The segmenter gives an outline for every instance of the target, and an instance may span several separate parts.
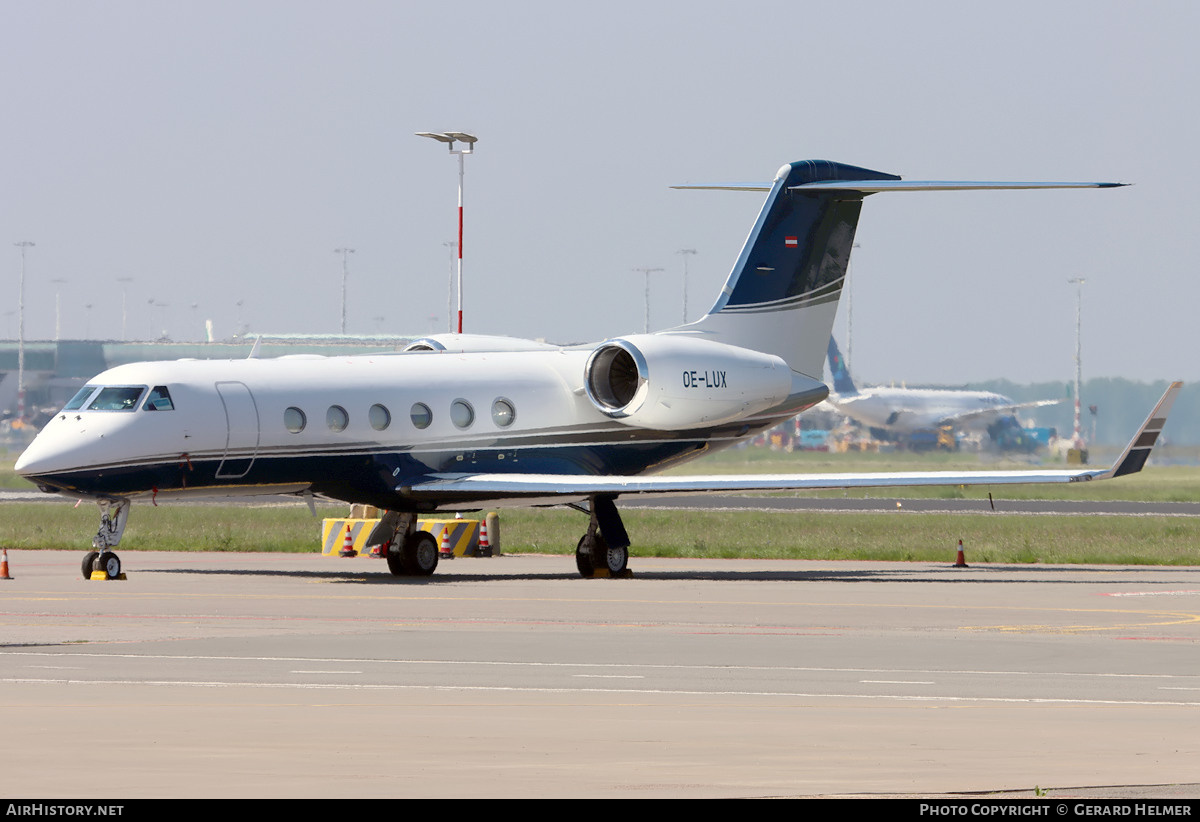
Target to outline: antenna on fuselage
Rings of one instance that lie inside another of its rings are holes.
[[[260,357],[260,351],[261,335],[257,336],[247,359],[256,359]]]

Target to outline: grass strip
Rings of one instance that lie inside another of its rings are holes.
[[[633,542],[632,556],[890,561],[953,561],[958,538],[964,541],[969,563],[1200,565],[1200,518],[1152,516],[1034,516],[999,513],[972,514],[763,512],[628,510],[622,514]],[[321,517],[343,517],[344,507],[325,507],[314,520],[304,505],[232,506],[175,504],[156,507],[135,505],[119,550],[320,552]],[[10,550],[59,549],[86,551],[100,518],[94,504],[11,503],[0,506],[0,545]],[[501,545],[504,552],[571,553],[587,525],[585,515],[569,509],[501,510]]]

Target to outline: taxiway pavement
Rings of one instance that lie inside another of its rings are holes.
[[[81,580],[78,552],[9,552],[12,580],[0,582],[0,794],[11,797],[743,797],[1007,791],[1107,786],[1139,796],[1195,796],[1200,720],[1200,567],[953,566],[947,564],[634,559],[631,579],[580,579],[569,556],[520,555],[445,562],[431,579],[393,579],[378,560],[278,554],[124,553],[127,581],[100,583]]]

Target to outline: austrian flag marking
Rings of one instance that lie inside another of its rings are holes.
[[[785,236],[785,248],[798,248],[798,236]]]

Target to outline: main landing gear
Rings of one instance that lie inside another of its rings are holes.
[[[581,576],[589,578],[599,575],[616,576],[628,576],[629,539],[612,496],[597,496],[590,499],[588,508],[589,522],[587,530],[577,545],[575,557],[577,568]]]
[[[587,507],[575,506],[589,514],[588,529],[578,542],[575,553],[576,565],[581,576],[588,578],[599,576],[628,576],[629,547],[630,541],[612,496],[595,496],[590,498]],[[437,541],[431,533],[417,529],[417,513],[387,511],[365,542],[370,545],[387,544],[387,566],[394,576],[428,576],[435,572],[440,555]]]
[[[416,530],[417,517],[415,513],[388,512],[376,527],[384,529],[383,536],[377,539],[377,532],[372,532],[367,544],[379,544],[387,540],[387,562],[390,572],[397,576],[428,576],[434,573],[439,559],[439,546],[433,535],[426,531]],[[393,533],[389,539],[386,534],[387,529]]]
[[[83,579],[91,579],[94,571],[102,571],[108,580],[119,579],[121,575],[121,562],[117,554],[111,550],[119,543],[126,525],[130,509],[130,501],[126,499],[97,501],[101,511],[101,524],[92,542],[93,550],[85,555],[81,568]]]

